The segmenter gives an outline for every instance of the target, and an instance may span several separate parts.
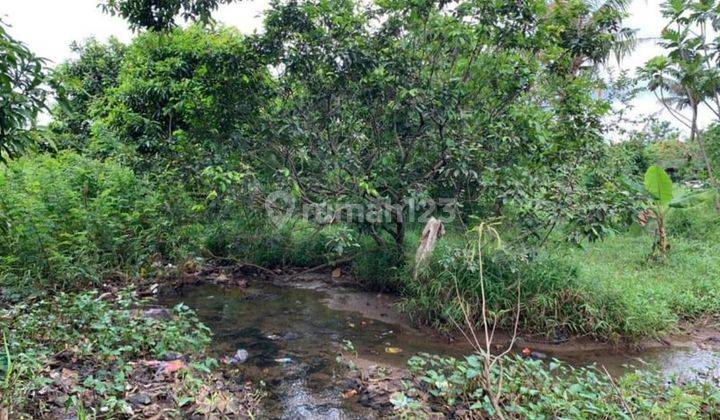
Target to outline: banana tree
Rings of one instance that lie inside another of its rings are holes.
[[[655,242],[653,248],[654,253],[663,257],[666,256],[670,248],[667,237],[666,226],[666,215],[673,197],[673,182],[665,170],[658,166],[651,166],[647,171],[644,178],[644,186],[647,192],[652,197],[652,209],[647,210],[640,215],[640,223],[645,226],[651,217],[656,220]]]

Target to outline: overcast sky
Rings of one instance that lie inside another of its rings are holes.
[[[103,41],[112,35],[125,42],[129,41],[133,35],[122,18],[106,16],[97,6],[98,0],[1,0],[0,17],[11,26],[10,32],[14,37],[23,41],[38,55],[57,63],[71,57],[70,46],[71,42],[93,37]],[[238,27],[242,32],[251,33],[260,29],[262,25],[262,13],[268,6],[270,0],[246,0],[241,2],[222,6],[213,16],[223,24]],[[635,0],[630,9],[631,17],[626,21],[627,26],[638,29],[638,37],[642,39],[657,38],[663,25],[660,9],[661,0]],[[622,61],[621,68],[633,70],[662,51],[653,40],[640,43],[633,54]],[[640,113],[651,113],[663,109],[651,93],[639,95],[635,102],[635,112]],[[713,119],[709,112],[703,112],[700,118],[703,125]],[[665,118],[672,120],[665,113]]]

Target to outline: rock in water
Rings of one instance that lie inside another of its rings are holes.
[[[236,364],[241,364],[245,362],[249,357],[249,353],[244,349],[239,349],[235,354],[232,359],[231,361]]]

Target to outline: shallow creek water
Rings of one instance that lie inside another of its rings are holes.
[[[269,394],[266,404],[267,416],[278,418],[370,418],[373,414],[359,405],[341,399],[343,376],[335,357],[342,351],[348,353],[345,343],[351,342],[358,357],[373,364],[402,366],[412,356],[420,352],[461,357],[472,350],[462,342],[449,343],[446,339],[412,328],[393,307],[393,299],[386,296],[327,286],[321,282],[277,284],[257,279],[247,289],[209,285],[186,286],[176,293],[163,297],[160,302],[169,306],[182,302],[197,311],[200,319],[213,330],[213,351],[217,357],[232,356],[239,349],[247,350],[249,356],[241,372],[255,383],[266,382]],[[720,353],[695,347],[683,348],[654,348],[637,354],[605,350],[585,351],[549,351],[548,355],[578,366],[595,363],[606,366],[612,374],[621,374],[629,364],[639,367],[650,364],[670,373],[686,374],[694,370],[704,370],[720,364]]]

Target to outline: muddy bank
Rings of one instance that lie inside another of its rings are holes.
[[[635,355],[651,350],[673,348],[699,349],[709,351],[720,350],[720,320],[706,319],[692,324],[686,322],[680,324],[678,332],[658,339],[622,340],[615,342],[599,341],[589,337],[569,337],[563,340],[550,340],[540,335],[528,335],[520,334],[516,339],[516,347],[520,350],[527,347],[555,356],[569,355],[573,357],[583,353],[598,354],[605,352]],[[471,349],[462,336],[449,337],[428,327],[414,325],[409,318],[398,310],[399,298],[389,294],[365,292],[357,288],[355,283],[349,278],[335,278],[328,272],[295,277],[291,276],[278,276],[269,281],[276,285],[314,290],[327,294],[323,301],[331,309],[361,313],[364,317],[403,326],[452,345],[465,350]],[[499,331],[495,333],[494,344],[498,347],[505,347],[511,341],[511,337],[507,332]]]
[[[397,309],[400,298],[392,295],[362,291],[352,279],[346,276],[334,276],[331,271],[315,273],[299,274],[277,272],[276,276],[251,277],[229,273],[217,268],[212,268],[203,272],[187,275],[182,280],[174,282],[174,289],[211,284],[230,288],[241,287],[251,294],[258,292],[252,288],[246,289],[249,282],[256,284],[265,282],[280,287],[287,287],[314,291],[320,293],[322,304],[333,310],[359,313],[365,319],[393,324],[426,337],[430,337],[435,344],[447,345],[452,354],[461,354],[473,350],[461,335],[452,337],[442,334],[428,327],[415,325],[408,317]],[[720,350],[720,320],[707,319],[693,324],[684,323],[680,325],[678,332],[658,339],[628,340],[621,340],[617,342],[606,342],[587,337],[569,337],[560,341],[547,340],[544,336],[519,334],[514,345],[519,353],[523,348],[530,348],[543,353],[550,357],[586,362],[606,354],[618,356],[618,360],[632,360],[645,353],[661,352],[665,349],[672,348],[713,352]],[[494,346],[498,348],[504,348],[511,342],[511,335],[498,330],[495,335]],[[173,296],[174,290],[168,294],[166,289],[166,295]]]
[[[302,276],[278,276],[272,279],[252,278],[234,279],[224,284],[225,274],[212,274],[210,281],[198,281],[182,285],[173,292],[160,297],[160,304],[171,306],[181,302],[196,310],[200,318],[214,333],[212,353],[226,363],[237,364],[234,368],[237,380],[266,384],[265,414],[273,418],[367,418],[387,408],[389,392],[363,396],[367,387],[358,385],[355,377],[340,360],[348,360],[374,372],[380,371],[402,376],[408,359],[419,352],[458,357],[472,353],[472,348],[463,341],[451,339],[427,330],[415,328],[396,308],[397,299],[393,296],[357,291],[350,282],[327,273]],[[617,346],[575,338],[561,344],[552,344],[521,337],[515,347],[518,352],[530,346],[534,357],[557,358],[577,366],[599,364],[618,375],[626,371],[628,364],[638,367],[656,366],[667,373],[705,369],[720,360],[715,350],[701,348],[695,340],[648,341],[643,351],[619,350]],[[507,345],[509,337],[499,336],[497,346]],[[243,360],[238,363],[232,359],[240,350]]]

